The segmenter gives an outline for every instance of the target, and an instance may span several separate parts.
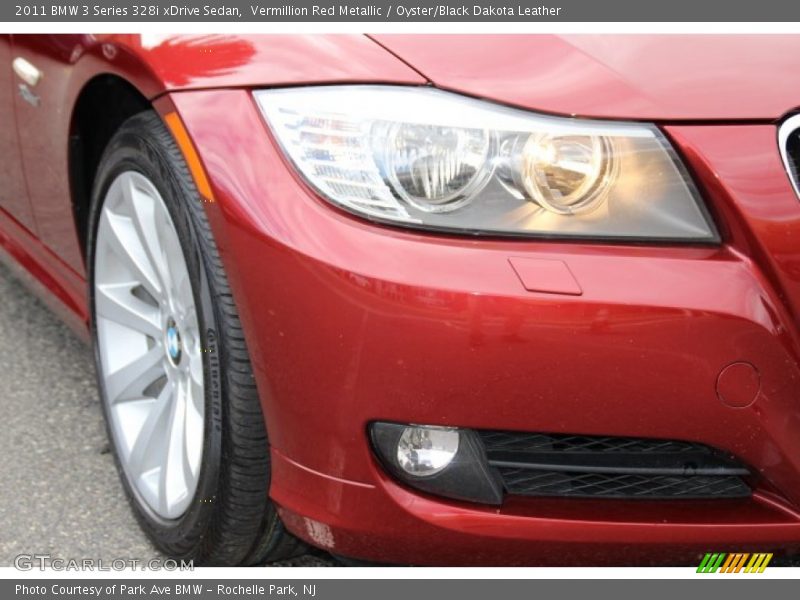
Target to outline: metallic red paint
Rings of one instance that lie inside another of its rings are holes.
[[[12,59],[10,36],[6,34],[0,34],[0,63],[7,66],[0,70],[0,118],[2,118],[0,129],[0,177],[4,189],[0,195],[0,208],[15,216],[17,221],[31,231],[36,229],[28,200],[19,148],[17,125],[14,118],[14,105],[17,94],[17,82],[13,80],[13,74],[10,66]]]
[[[562,78],[563,90],[532,84],[546,66],[507,63],[498,77],[485,61],[455,70],[454,55],[469,57],[467,39],[449,37],[381,40],[439,85],[545,110],[631,118],[646,115],[660,121],[685,158],[724,234],[720,247],[643,246],[465,238],[399,230],[362,221],[331,207],[313,194],[280,154],[250,95],[247,86],[346,81],[426,82],[423,77],[366,39],[225,38],[232,45],[203,72],[185,64],[186,53],[202,56],[202,42],[118,37],[78,41],[86,50],[46,92],[67,107],[47,122],[54,150],[42,149],[55,173],[33,202],[36,216],[51,214],[54,223],[35,240],[2,211],[0,244],[59,296],[73,314],[85,319],[85,301],[74,296],[81,279],[74,227],[57,228],[55,216],[70,219],[64,153],[72,104],[87,81],[105,69],[125,77],[151,98],[161,115],[177,110],[197,148],[217,200],[206,207],[246,331],[273,448],[274,470],[270,493],[291,530],[308,541],[346,555],[384,561],[457,564],[499,563],[596,564],[684,561],[710,549],[800,550],[800,420],[797,405],[800,376],[800,206],[778,156],[775,124],[668,124],[669,119],[776,118],[793,108],[800,93],[789,81],[768,95],[745,88],[761,81],[767,56],[786,39],[749,40],[748,71],[716,73],[717,87],[745,97],[734,99],[705,93],[678,98],[680,86],[701,81],[698,72],[664,60],[666,40],[624,39],[615,51],[648,45],[650,74],[662,78],[647,88],[642,66],[625,64],[628,86],[595,64],[571,42],[542,37],[481,40],[484,55],[511,56],[528,43],[562,66],[577,65],[588,78]],[[511,499],[500,510],[431,498],[392,483],[375,464],[367,442],[366,424],[375,419],[515,430],[663,437],[703,442],[733,452],[758,471],[757,492],[751,499],[731,501],[635,502]],[[574,277],[582,296],[526,290],[508,259],[560,260]],[[754,364],[761,378],[754,403],[737,409],[719,401],[717,379],[731,364]],[[34,61],[57,53],[44,39],[13,40]],[[713,42],[705,61],[718,66],[737,39]],[[62,262],[49,249],[71,247]],[[269,53],[285,42],[294,54]],[[211,53],[221,50],[216,38],[206,45]],[[776,70],[788,59],[785,53],[775,59]],[[36,161],[29,149],[25,169]]]
[[[406,60],[440,87],[541,111],[616,119],[681,120],[721,120],[776,119],[800,104],[800,81],[789,75],[796,70],[796,57],[800,47],[800,37],[793,35],[744,36],[740,35],[586,35],[550,36],[506,35],[480,36],[480,44],[468,35],[432,36],[404,35],[380,35],[374,39]]]
[[[635,525],[599,522],[597,545],[608,544],[607,555],[591,554],[600,562],[650,561],[654,547],[684,558],[709,543],[784,545],[798,543],[796,504],[800,499],[800,423],[797,419],[798,359],[797,332],[778,280],[766,275],[751,256],[759,251],[734,228],[720,248],[647,247],[462,239],[388,229],[344,215],[318,200],[286,165],[247,92],[222,91],[171,95],[202,155],[217,198],[213,221],[249,339],[278,468],[270,490],[295,532],[313,542],[322,528],[342,553],[368,558],[456,563],[473,561],[467,547],[483,548],[480,561],[497,550],[496,560],[545,561],[536,544],[499,544],[504,524],[535,541],[570,535],[605,512],[602,502],[565,502],[575,512],[545,526],[540,524],[542,501],[520,502],[514,521],[505,521],[483,510],[423,499],[388,482],[374,466],[364,431],[371,420],[406,421],[499,429],[662,437],[701,441],[733,452],[761,472],[761,496],[736,504],[728,520],[715,521],[708,502],[688,502],[686,510],[664,525],[662,515],[673,514],[662,504],[636,505],[626,513]],[[700,173],[738,169],[730,183],[746,190],[770,189],[781,225],[795,197],[775,149],[775,126],[728,126],[690,147]],[[582,297],[527,292],[508,263],[508,257],[550,258],[565,262],[583,290]],[[718,400],[715,381],[722,370],[739,360],[756,364],[763,375],[760,395],[751,408],[732,409]],[[754,209],[741,189],[735,196],[715,189],[712,202],[749,220]],[[409,552],[418,534],[444,535],[442,528],[456,530],[455,538]],[[750,171],[738,157],[713,152],[721,147],[748,147],[756,158]],[[373,536],[372,525],[403,522]]]
[[[315,473],[272,450],[274,477],[282,483],[280,487],[273,486],[272,497],[279,503],[281,517],[290,529],[310,543],[341,555],[366,557],[374,561],[422,565],[543,566],[682,565],[698,563],[710,547],[718,551],[733,551],[783,548],[796,553],[800,548],[800,514],[785,509],[767,495],[756,494],[753,501],[726,500],[698,502],[602,502],[573,499],[511,499],[500,510],[434,499],[404,490],[375,469],[376,486],[367,486]]]
[[[0,39],[0,57],[8,65],[13,57],[22,57],[47,74],[34,90],[41,100],[37,107],[26,104],[14,90],[18,82],[8,66],[0,82],[7,82],[8,97],[0,100],[0,116],[16,126],[2,128],[0,147],[6,160],[0,172],[0,187],[3,191],[0,206],[37,236],[58,258],[48,266],[56,280],[68,286],[75,276],[85,277],[82,254],[72,217],[67,153],[68,137],[73,127],[73,109],[81,93],[94,78],[103,75],[114,75],[128,81],[147,98],[154,99],[168,90],[196,87],[224,87],[254,85],[291,85],[300,83],[361,81],[418,84],[426,82],[418,74],[363,36],[229,36],[89,35],[66,34],[62,35],[3,35]],[[20,131],[18,145],[14,128]]]

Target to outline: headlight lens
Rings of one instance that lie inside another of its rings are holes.
[[[515,173],[519,179],[519,185],[537,204],[557,214],[568,215],[591,211],[604,201],[613,178],[612,174],[616,161],[610,140],[599,136],[569,136],[545,134],[533,134],[526,139],[520,153],[521,166]]]
[[[426,212],[451,211],[467,202],[487,181],[489,172],[485,167],[489,157],[490,137],[485,130],[402,123],[393,126],[386,145],[383,161],[392,189],[412,206]]]
[[[417,227],[480,233],[650,240],[718,241],[718,236],[697,192],[667,140],[654,125],[583,120],[539,115],[428,88],[377,86],[332,86],[256,91],[256,100],[285,152],[305,178],[324,198],[347,210],[372,219]]]

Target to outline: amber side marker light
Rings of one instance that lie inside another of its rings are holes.
[[[163,117],[183,155],[199,193],[205,202],[214,202],[213,194],[209,183],[196,150],[179,116],[176,112],[170,112]]]

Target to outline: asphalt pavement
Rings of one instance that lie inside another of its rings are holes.
[[[54,557],[103,559],[108,561],[117,558],[146,560],[160,556],[139,529],[130,511],[115,470],[105,431],[90,349],[0,264],[0,449],[0,566],[11,566],[16,556],[22,554],[49,554]],[[309,555],[279,564],[286,566],[324,566],[334,564],[325,555]]]

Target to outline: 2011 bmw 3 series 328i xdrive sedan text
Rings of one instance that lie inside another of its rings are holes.
[[[688,564],[709,551],[763,551],[790,556],[800,548],[800,177],[800,37],[683,36],[303,36],[9,35],[1,37],[0,240],[4,257],[94,348],[101,401],[118,470],[138,521],[162,552],[206,564],[247,565],[288,556],[307,544],[362,561],[419,565]]]

